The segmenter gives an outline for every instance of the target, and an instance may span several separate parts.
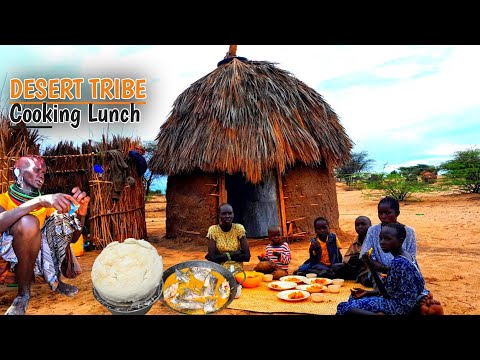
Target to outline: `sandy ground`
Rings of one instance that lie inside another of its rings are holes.
[[[427,285],[437,299],[441,301],[447,315],[480,315],[480,268],[477,264],[480,257],[480,195],[449,192],[417,195],[406,203],[401,203],[399,221],[413,227],[417,235],[417,257]],[[83,273],[74,279],[65,280],[79,287],[79,294],[72,298],[68,298],[50,290],[47,285],[33,285],[32,296],[27,314],[31,315],[76,314],[110,315],[109,311],[96,301],[92,293],[91,282],[91,267],[100,250],[95,250],[78,257]],[[200,238],[191,240],[175,241],[165,239],[165,198],[161,196],[152,199],[147,205],[147,224],[149,240],[158,250],[163,259],[165,268],[187,260],[203,259],[206,252],[206,241]],[[371,217],[373,223],[379,223],[376,208],[380,196],[370,197],[357,190],[347,191],[342,184],[337,184],[337,194],[339,205],[341,230],[338,234],[345,250],[355,237],[354,220],[359,214]],[[293,259],[290,268],[293,272],[306,258],[308,251],[308,239],[291,243]],[[257,257],[263,250],[269,240],[250,240],[252,258],[246,265],[246,269],[253,269],[257,262]],[[2,285],[0,289],[0,313],[4,313],[16,295],[16,288],[9,288]],[[157,301],[147,315],[179,315]],[[222,315],[259,315],[247,311],[224,309],[215,314]]]

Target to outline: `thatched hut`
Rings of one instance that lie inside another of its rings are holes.
[[[244,224],[249,238],[266,237],[269,225],[280,224],[288,236],[301,237],[313,232],[313,220],[320,215],[329,218],[332,229],[338,229],[338,207],[333,169],[349,159],[352,143],[338,117],[321,95],[288,72],[267,61],[253,61],[236,56],[236,46],[230,46],[230,50],[215,70],[195,82],[178,96],[166,121],[161,127],[157,137],[158,147],[149,164],[153,173],[167,175],[166,237],[205,236],[209,226],[218,223],[217,211],[219,203],[228,202],[233,206],[235,216],[234,221]]]

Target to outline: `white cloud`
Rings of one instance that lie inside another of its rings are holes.
[[[38,57],[38,61],[42,61],[42,64],[63,63],[61,64],[72,62],[82,58],[89,49],[87,46],[67,45],[34,45],[30,47],[36,54]]]
[[[444,144],[439,144],[434,147],[430,149],[426,149],[424,152],[425,154],[437,156],[447,156],[450,158],[454,153],[459,151],[463,151],[474,148],[479,148],[479,144],[462,144],[442,143]]]
[[[354,138],[360,139],[372,137],[372,132],[379,133],[392,134],[401,129],[405,133],[411,132],[415,133],[417,127],[421,126],[425,132],[429,130],[435,132],[437,124],[431,120],[439,116],[461,112],[466,109],[480,105],[479,91],[480,73],[476,68],[475,61],[480,64],[480,47],[476,47],[475,51],[469,50],[468,55],[469,61],[462,62],[463,56],[467,56],[463,48],[453,52],[452,58],[448,59],[444,65],[439,67],[441,71],[422,77],[407,79],[383,86],[371,86],[367,83],[353,87],[347,90],[341,90],[330,92],[326,99],[333,106],[341,117],[343,124]],[[458,126],[461,126],[461,119],[457,118]]]
[[[422,157],[400,163],[388,164],[385,168],[384,172],[388,173],[401,167],[415,166],[419,164],[424,164],[436,166],[440,165],[442,163],[453,159],[454,153],[458,151],[464,151],[473,148],[477,148],[480,146],[477,144],[462,144],[447,143],[435,145],[433,148],[426,148],[422,153],[426,156]],[[375,172],[380,172],[383,170],[377,165]]]
[[[399,64],[381,67],[378,68],[373,71],[374,74],[380,77],[392,79],[408,79],[420,74],[425,70],[424,66],[418,64],[414,64],[411,63],[407,64]]]

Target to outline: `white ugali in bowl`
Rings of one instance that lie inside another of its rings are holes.
[[[161,294],[163,269],[163,263],[162,258],[154,247],[146,241],[130,238],[122,242],[113,242],[107,245],[95,260],[91,271],[94,297],[114,314],[137,314],[146,313]]]

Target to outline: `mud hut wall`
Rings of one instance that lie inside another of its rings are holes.
[[[166,238],[186,237],[198,239],[199,238],[205,239],[209,226],[218,223],[218,214],[219,196],[220,181],[218,177],[212,174],[202,173],[197,173],[188,175],[177,175],[169,176],[167,180],[166,199]]]
[[[89,219],[90,237],[97,248],[103,248],[113,241],[117,241],[121,242],[127,238],[143,239],[147,239],[147,230],[145,216],[145,184],[143,178],[137,175],[135,165],[125,157],[126,161],[129,166],[125,178],[129,176],[135,180],[134,184],[123,183],[123,187],[120,196],[118,200],[113,197],[113,188],[112,173],[110,169],[108,157],[97,158],[96,161],[104,170],[102,176],[92,171],[89,183],[89,194],[91,198],[90,205],[90,215]]]
[[[317,217],[322,216],[329,220],[331,232],[339,230],[339,214],[336,190],[336,184],[332,171],[324,167],[315,168],[298,165],[287,172],[283,179],[286,220],[301,219],[295,221],[296,228],[293,232],[307,232],[308,236],[314,236],[313,222]]]

